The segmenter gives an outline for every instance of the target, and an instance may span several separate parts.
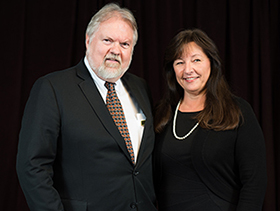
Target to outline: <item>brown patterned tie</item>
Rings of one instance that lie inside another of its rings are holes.
[[[115,88],[115,83],[105,82],[105,86],[108,90],[106,98],[106,104],[109,111],[113,119],[121,134],[125,141],[127,149],[130,155],[133,164],[135,164],[134,152],[133,149],[128,129],[125,117],[121,103],[117,95]]]

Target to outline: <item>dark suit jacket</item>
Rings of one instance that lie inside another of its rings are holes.
[[[30,209],[35,211],[46,210],[87,211],[123,211],[130,210],[149,211],[155,210],[155,196],[153,187],[151,157],[154,141],[153,121],[148,89],[145,82],[141,79],[129,73],[124,74],[122,80],[127,89],[136,100],[146,117],[145,127],[136,166],[132,165],[125,143],[109,113],[90,75],[82,60],[76,67],[50,74],[37,80],[33,87],[24,112],[19,142],[17,162],[17,170],[20,183],[27,200]]]

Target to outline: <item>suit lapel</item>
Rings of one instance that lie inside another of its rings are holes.
[[[129,160],[130,160],[130,156],[126,148],[124,140],[114,122],[97,88],[83,62],[80,62],[77,67],[77,75],[84,80],[78,84],[88,101],[96,115],[107,130],[109,134],[113,137]]]
[[[122,81],[123,81],[126,88],[133,97],[134,97],[142,111],[143,111],[147,119],[148,119],[151,113],[148,102],[148,99],[145,98],[145,100],[143,97],[141,88],[136,86],[135,83],[133,83],[125,77],[123,77]]]
[[[153,148],[154,143],[153,118],[150,107],[149,102],[148,96],[146,94],[146,90],[142,90],[143,87],[138,87],[134,80],[129,76],[132,76],[128,73],[123,76],[122,79],[123,84],[136,101],[146,117],[146,120],[143,133],[140,147],[137,160],[136,167],[141,166],[142,163],[151,155]],[[153,137],[148,137],[151,136]]]

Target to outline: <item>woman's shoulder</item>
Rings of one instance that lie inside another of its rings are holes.
[[[252,109],[252,107],[248,101],[240,97],[236,96],[234,96],[234,99],[242,112],[242,113],[247,111],[251,111]]]
[[[253,108],[248,101],[240,97],[235,97],[237,103],[241,111],[242,115],[243,123],[250,123],[250,124],[254,122],[258,122],[258,121],[257,117]]]

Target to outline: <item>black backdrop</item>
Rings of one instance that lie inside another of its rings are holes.
[[[223,62],[225,75],[235,93],[244,98],[251,104],[259,120],[265,136],[267,156],[268,178],[268,186],[263,211],[275,211],[280,209],[280,191],[279,172],[280,150],[279,137],[280,133],[279,120],[280,116],[279,112],[280,102],[279,96],[280,78],[279,60],[280,56],[280,45],[279,0],[140,0],[115,1],[133,11],[139,26],[139,39],[136,46],[131,67],[129,71],[146,79],[150,85],[155,103],[159,100],[162,95],[163,84],[162,73],[162,66],[164,50],[167,44],[174,35],[182,29],[197,27],[202,29],[212,38],[219,48]],[[1,40],[0,49],[1,75],[0,79],[1,89],[0,118],[1,122],[0,129],[0,170],[0,210],[7,211],[28,211],[27,206],[18,182],[15,170],[18,136],[23,109],[34,81],[39,77],[48,73],[75,65],[83,58],[85,50],[84,37],[85,29],[92,15],[110,0],[21,0],[17,1],[0,1],[0,34]]]

